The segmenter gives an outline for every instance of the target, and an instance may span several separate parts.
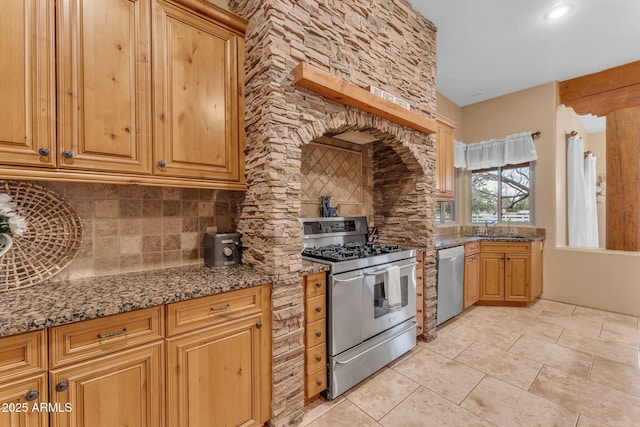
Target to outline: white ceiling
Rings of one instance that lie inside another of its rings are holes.
[[[640,60],[640,0],[408,0],[419,12],[437,26],[437,90],[461,107],[527,88],[554,81],[561,81],[635,61]],[[571,3],[575,6],[567,16],[554,21],[544,20],[544,14],[554,6],[561,3]]]

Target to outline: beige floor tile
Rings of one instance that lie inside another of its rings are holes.
[[[537,299],[528,306],[527,308],[531,310],[547,311],[550,312],[567,315],[571,315],[575,310],[576,306],[571,304],[560,302],[543,299]]]
[[[596,357],[594,363],[591,373],[589,378],[593,381],[603,384],[624,392],[640,397],[640,368],[623,364],[603,358]]]
[[[379,424],[351,402],[346,399],[321,416],[308,424],[308,427],[352,427],[356,426],[363,427],[372,427],[379,426]]]
[[[435,427],[452,426],[463,426],[467,427],[476,426],[490,426],[494,425],[486,421],[423,387],[421,387],[412,394],[382,419],[379,423],[385,427],[422,427],[431,426]]]
[[[386,367],[391,368],[393,368],[421,351],[423,347],[422,346],[421,341],[417,341],[417,342],[416,346],[404,354],[387,365]]]
[[[509,331],[554,342],[558,339],[563,329],[561,326],[553,325],[548,323],[540,322],[533,320],[511,316],[508,316],[497,323],[497,326]]]
[[[588,377],[593,361],[593,356],[589,354],[573,349],[565,347],[543,340],[534,337],[522,336],[511,348],[509,352],[519,355],[572,374],[586,378]]]
[[[480,342],[506,350],[510,348],[520,336],[520,334],[516,332],[505,330],[504,328],[494,325],[486,325],[479,323],[467,322],[451,331],[451,333],[465,337],[465,338]]]
[[[579,417],[576,427],[610,427],[606,424],[602,423],[587,416],[583,414],[580,414]]]
[[[462,407],[479,416],[499,426],[516,426],[520,427],[531,426],[549,427],[554,426],[561,426],[574,427],[578,417],[577,411],[572,411],[562,406],[532,394],[519,388],[506,383],[490,376],[486,376],[461,404]]]
[[[584,414],[598,421],[605,422],[611,426],[622,426],[626,427],[640,425],[640,398],[621,392],[610,387],[545,366],[536,379],[530,389],[532,393]]]
[[[585,336],[594,337],[594,338],[599,336],[602,329],[602,321],[597,319],[566,315],[547,311],[543,311],[536,319],[537,322],[543,322],[559,326],[573,331]]]
[[[344,396],[341,396],[333,400],[328,401],[321,397],[312,402],[306,406],[305,405],[303,419],[299,427],[304,427],[318,418],[345,400]]]
[[[476,385],[482,378],[484,374],[465,365],[425,349],[405,361],[394,368],[398,372],[403,375],[439,394],[455,403],[460,403],[464,398]]]
[[[589,317],[603,321],[605,324],[610,323],[634,328],[638,329],[638,318],[633,316],[585,307],[577,306],[573,313],[573,316]]]
[[[586,353],[605,358],[632,366],[639,366],[639,362],[638,347],[599,338],[591,338],[565,329],[556,343],[562,346],[575,349]]]
[[[465,320],[469,323],[480,324],[485,325],[494,324],[503,318],[507,315],[504,311],[496,310],[495,307],[483,306],[477,306],[462,313],[459,317]]]
[[[482,343],[474,343],[457,357],[455,360],[520,388],[527,390],[534,380],[543,365],[534,361]]]
[[[467,321],[467,319],[463,317],[455,317],[438,326],[437,327],[437,335],[439,336],[447,333],[459,326]]]
[[[344,396],[375,420],[379,420],[392,409],[419,387],[419,384],[390,369],[384,369],[374,376],[362,383],[352,390]]]
[[[622,325],[618,323],[612,323],[605,321],[600,337],[600,338],[617,342],[636,346],[640,346],[640,329]]]
[[[446,333],[444,334],[438,334],[438,337],[429,343],[420,343],[419,345],[423,348],[428,349],[449,358],[454,358],[467,348],[474,342],[473,340],[461,335],[450,333]]]

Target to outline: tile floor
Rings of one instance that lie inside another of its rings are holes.
[[[573,427],[602,426],[640,426],[640,367],[639,353],[640,339],[639,318],[546,300],[539,300],[525,308],[495,307],[474,307],[439,328],[437,339],[430,343],[419,342],[414,349],[334,401],[319,399],[306,407],[302,426],[317,427],[368,426],[403,427],[420,426],[569,426]]]

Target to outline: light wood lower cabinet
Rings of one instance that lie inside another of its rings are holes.
[[[463,310],[475,304],[480,298],[480,257],[479,253],[480,247],[479,242],[474,242],[465,245],[464,281],[463,304]]]
[[[542,239],[531,242],[481,242],[480,265],[480,287],[479,304],[490,305],[526,305],[540,295],[542,291]]]
[[[51,427],[106,427],[119,426],[152,427],[164,425],[163,408],[164,395],[163,390],[163,355],[164,343],[160,341],[101,357],[50,371],[51,402],[64,410],[51,413]]]
[[[326,272],[322,272],[305,276],[301,282],[304,290],[305,306],[305,399],[307,403],[316,399],[322,391],[326,389],[327,385],[326,335]]]
[[[48,423],[48,412],[39,410],[41,404],[48,404],[46,369],[46,334],[44,330],[40,330],[22,334],[0,338],[0,427],[46,427]]]
[[[188,331],[170,336],[167,340],[167,425],[172,427],[247,426],[262,426],[270,417],[271,389],[271,340],[270,289],[267,285],[177,303],[168,305],[168,324],[180,324],[180,319],[198,319]],[[211,319],[211,326],[205,326],[203,306],[207,307],[206,312]]]

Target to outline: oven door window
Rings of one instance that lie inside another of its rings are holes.
[[[376,275],[374,287],[374,318],[377,319],[390,313],[388,299],[385,290],[384,282],[385,274]],[[409,294],[408,289],[409,287],[407,275],[400,276],[401,300],[401,307],[406,307],[409,302]]]

